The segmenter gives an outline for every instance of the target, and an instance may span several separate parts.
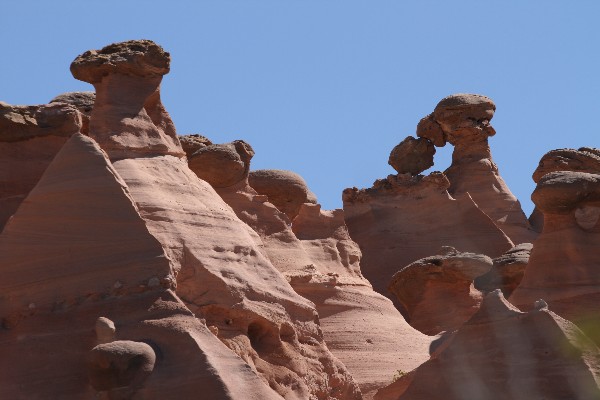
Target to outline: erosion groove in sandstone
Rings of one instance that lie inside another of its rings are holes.
[[[349,188],[343,191],[343,209],[324,210],[302,176],[279,168],[252,170],[253,147],[242,139],[219,144],[200,134],[179,135],[161,100],[161,79],[170,72],[171,55],[151,40],[132,40],[81,53],[70,65],[74,78],[93,84],[95,91],[60,93],[47,104],[28,106],[0,105],[0,398],[201,399],[259,400],[452,399],[591,399],[600,397],[600,275],[600,150],[593,147],[550,150],[533,173],[535,212],[527,219],[491,156],[492,120],[497,106],[489,97],[473,94],[454,94],[443,99],[417,124],[415,136],[400,137],[387,160],[397,173],[376,181],[371,188]],[[452,164],[445,172],[422,173],[435,164],[435,148],[454,145]]]

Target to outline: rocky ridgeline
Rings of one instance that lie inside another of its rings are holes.
[[[70,66],[74,77],[92,84],[96,92],[64,93],[42,106],[16,106],[0,103],[0,329],[0,398],[213,399],[519,399],[523,398],[588,399],[600,397],[600,320],[597,305],[600,300],[600,150],[590,148],[553,150],[544,156],[534,174],[536,211],[528,220],[492,160],[488,139],[496,133],[490,122],[497,106],[488,97],[464,93],[446,97],[417,125],[416,137],[408,136],[391,151],[388,163],[397,171],[367,189],[347,188],[343,194],[344,209],[324,211],[302,177],[288,170],[251,170],[254,148],[242,139],[220,145],[199,134],[179,136],[160,98],[160,82],[170,69],[170,55],[150,40],[121,42],[80,54]],[[434,165],[435,150],[449,142],[454,148],[452,164],[445,172],[421,173]]]

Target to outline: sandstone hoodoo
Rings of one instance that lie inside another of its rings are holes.
[[[151,40],[132,40],[84,52],[70,65],[74,77],[94,85],[96,92],[66,92],[43,105],[15,106],[0,102],[0,399],[38,399],[42,398],[268,400],[553,399],[600,399],[600,322],[597,305],[600,301],[600,150],[591,147],[554,150],[544,156],[533,176],[537,186],[532,197],[536,205],[532,228],[493,163],[488,139],[493,135],[494,102],[482,95],[458,94],[445,98],[417,124],[416,137],[408,136],[392,149],[387,162],[397,171],[366,189],[350,188],[343,191],[344,209],[324,210],[302,177],[294,172],[274,169],[250,171],[254,150],[244,139],[218,144],[199,134],[180,136],[161,101],[160,82],[170,69],[170,54]],[[422,173],[432,166],[436,146],[454,145],[452,165],[444,172]]]
[[[600,253],[598,249],[600,242],[600,175],[586,172],[560,171],[547,173],[541,177],[531,198],[544,216],[544,226],[539,238],[535,241],[524,277],[509,299],[513,303],[519,306],[526,307],[537,298],[544,298],[556,313],[578,324],[596,343],[600,343],[600,333],[597,328],[600,322],[598,315],[597,303],[600,298]]]
[[[433,335],[446,331],[453,331],[458,328],[478,310],[483,296],[473,285],[474,279],[488,272],[492,266],[492,260],[488,257],[483,255],[470,253],[462,253],[453,248],[446,247],[441,249],[440,254],[419,260],[403,268],[394,275],[388,289],[396,295],[408,316],[408,321],[413,327],[426,334]]]
[[[90,50],[78,56],[71,64],[71,71],[75,78],[95,85],[96,97],[89,128],[89,135],[93,137],[112,158],[168,154],[178,156],[184,155],[172,122],[160,100],[160,85],[162,77],[170,71],[170,55],[154,42],[147,40],[135,40],[126,42],[112,44],[99,50]]]
[[[531,228],[518,200],[511,192],[499,173],[499,169],[492,159],[488,138],[496,134],[490,122],[494,115],[496,107],[492,100],[485,96],[470,94],[456,94],[441,100],[435,108],[433,117],[443,130],[446,139],[454,148],[451,165],[445,172],[451,183],[449,193],[455,197],[468,193],[482,211],[486,213],[505,234],[516,244],[532,242],[537,235]]]
[[[138,93],[131,99],[122,96],[119,103],[111,102],[104,111],[114,116],[130,115],[134,102],[139,113],[133,119],[139,129],[131,133],[117,121],[110,129],[121,129],[120,137],[107,139],[108,154],[114,156],[113,165],[128,187],[132,197],[150,233],[161,243],[177,274],[177,294],[192,312],[205,319],[208,326],[213,326],[218,338],[249,365],[280,395],[285,397],[344,398],[357,398],[360,392],[344,365],[331,355],[322,337],[314,305],[294,292],[287,281],[264,255],[250,228],[242,222],[208,183],[197,176],[188,166],[178,139],[165,121],[170,121],[170,117],[161,107],[156,98],[160,77],[168,71],[169,55],[153,42],[143,41],[111,45],[101,51],[110,60],[116,56],[117,73],[110,66],[101,82],[114,75],[123,86],[134,80]],[[102,114],[100,89],[105,90],[108,99],[117,94],[123,87],[101,86],[97,86],[97,98],[90,123],[90,135],[105,141],[107,130],[100,129],[109,117]],[[95,60],[86,52],[74,61],[74,65],[85,59]],[[105,71],[103,55],[99,67],[91,61],[89,67]],[[149,134],[144,137],[137,135],[142,126]],[[124,76],[119,71],[133,74]],[[75,67],[74,75],[79,76]]]

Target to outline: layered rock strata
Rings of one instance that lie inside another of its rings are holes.
[[[79,132],[82,126],[82,118],[80,113],[72,106],[62,103],[34,106],[13,106],[0,102],[0,233],[8,220],[16,211],[22,202],[37,183],[47,167],[58,152],[71,135]]]
[[[486,296],[479,311],[450,338],[432,359],[394,383],[400,390],[390,391],[394,397],[385,396],[386,392],[382,390],[378,400],[391,399],[406,400],[419,399],[531,399],[535,398],[554,399],[592,399],[600,396],[597,382],[600,377],[600,349],[573,324],[548,309],[542,300],[533,311],[522,312],[507,302],[498,289]]]
[[[323,211],[318,204],[302,203],[291,227],[288,217],[269,202],[269,196],[258,194],[248,183],[247,173],[232,185],[225,188],[218,184],[223,180],[215,176],[208,181],[215,184],[215,190],[233,209],[241,220],[245,222],[258,236],[257,240],[267,256],[276,268],[285,275],[296,292],[314,303],[320,317],[320,325],[329,348],[346,366],[359,385],[365,399],[370,399],[378,388],[383,387],[398,368],[412,369],[429,358],[428,349],[431,339],[411,328],[388,299],[373,291],[369,283],[360,272],[360,250],[350,237],[344,222],[343,210]],[[199,175],[217,168],[198,169],[198,165],[206,165],[212,161],[223,166],[220,176],[234,176],[238,168],[236,162],[244,159],[247,150],[240,148],[238,157],[228,156],[233,144],[216,145],[208,151],[200,151],[190,158],[189,166]],[[224,158],[238,160],[229,164],[230,171],[221,162]],[[285,189],[272,188],[277,194]],[[217,157],[213,153],[222,152],[223,157]],[[207,158],[193,162],[194,158]],[[249,158],[244,165],[249,166]]]
[[[97,95],[90,123],[90,136],[98,139],[113,161],[114,168],[123,179],[149,231],[158,241],[171,261],[177,277],[177,294],[191,311],[204,318],[218,338],[260,374],[270,387],[285,398],[338,399],[354,399],[360,396],[358,388],[343,365],[328,351],[318,324],[318,315],[312,303],[296,294],[285,279],[263,254],[251,229],[240,220],[209,184],[197,177],[189,168],[182,149],[169,124],[170,119],[160,104],[158,88],[162,75],[168,72],[169,55],[155,44],[147,41],[132,41],[109,46],[99,51],[86,52],[75,60],[71,68],[75,77],[94,83]]]
[[[435,335],[444,331],[455,331],[478,310],[483,297],[481,292],[474,287],[473,280],[489,271],[492,266],[492,260],[488,257],[483,255],[470,253],[462,253],[453,248],[446,247],[441,249],[439,255],[423,258],[408,265],[396,273],[392,278],[389,289],[396,296],[408,315],[408,322],[416,329],[428,335]]]
[[[600,344],[600,333],[597,328],[600,322],[597,311],[597,305],[600,298],[600,253],[596,250],[600,243],[600,175],[583,172],[562,171],[549,173],[540,178],[532,198],[537,207],[544,214],[544,226],[542,232],[534,244],[525,274],[520,284],[511,295],[510,301],[519,306],[527,307],[534,300],[542,296],[558,314],[578,324],[591,338]]]
[[[0,360],[0,398],[140,398],[188,398],[200,392],[213,399],[274,399],[281,398],[249,367],[212,334],[203,322],[194,317],[174,293],[175,272],[159,241],[151,235],[125,184],[104,153],[92,139],[76,134],[64,145],[0,236],[0,264],[2,275],[0,290],[0,316],[3,328],[0,339],[3,356]]]
[[[388,295],[387,288],[393,274],[398,271],[398,266],[407,265],[417,260],[431,255],[432,249],[438,249],[444,246],[450,246],[462,251],[496,257],[513,247],[512,242],[494,223],[486,214],[482,212],[468,195],[455,198],[448,193],[450,183],[444,174],[436,172],[426,176],[411,176],[407,174],[390,175],[387,179],[377,180],[372,188],[360,190],[356,188],[345,189],[343,195],[345,218],[351,237],[359,244],[363,255],[361,263],[362,272],[377,292]]]

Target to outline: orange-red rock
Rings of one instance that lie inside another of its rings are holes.
[[[393,275],[399,268],[427,256],[443,246],[451,246],[461,251],[487,255],[491,257],[499,256],[513,246],[511,240],[477,206],[469,196],[454,198],[447,191],[450,185],[448,179],[442,173],[433,173],[427,176],[391,175],[386,179],[376,181],[373,188],[359,190],[355,188],[345,190],[343,195],[345,218],[351,237],[359,244],[363,255],[361,262],[362,272],[377,292],[388,295],[387,287]]]
[[[422,138],[417,139],[409,135],[400,143],[393,148],[390,154],[388,162],[398,173],[403,174],[408,173],[412,175],[418,174],[433,166],[433,157],[436,151],[434,145],[428,139]]]
[[[96,98],[90,119],[89,133],[112,158],[137,156],[163,155],[167,154],[180,157],[184,155],[171,120],[160,101],[160,85],[162,77],[170,71],[170,55],[154,42],[147,40],[134,40],[109,45],[99,50],[90,50],[78,56],[71,64],[71,71],[75,78],[93,84],[96,90]]]
[[[319,314],[320,325],[326,342],[331,352],[343,362],[359,385],[364,399],[371,399],[377,389],[387,384],[390,378],[398,368],[412,369],[429,358],[428,349],[431,339],[411,328],[388,299],[373,291],[368,281],[362,277],[359,264],[361,255],[359,248],[350,238],[344,222],[343,210],[323,211],[319,204],[303,203],[291,226],[288,217],[270,203],[267,196],[258,194],[248,185],[246,176],[236,184],[228,187],[215,186],[215,190],[231,206],[238,216],[243,221],[258,234],[256,240],[275,267],[286,276],[296,292],[313,302]],[[197,172],[196,165],[190,161],[191,168]]]
[[[600,375],[600,349],[592,342],[573,324],[548,310],[542,302],[535,310],[525,313],[510,305],[498,290],[486,295],[480,310],[451,337],[447,339],[433,358],[417,368],[414,372],[403,377],[404,391],[396,391],[393,397],[386,397],[383,390],[377,400],[464,399],[588,399],[599,398],[600,392],[597,382]]]
[[[278,393],[286,398],[353,399],[360,397],[359,389],[341,362],[332,356],[323,340],[313,304],[295,293],[286,280],[262,253],[253,231],[239,219],[208,183],[200,179],[190,170],[179,142],[169,124],[170,118],[157,97],[160,80],[169,68],[169,55],[151,41],[131,41],[108,46],[101,50],[84,53],[73,62],[72,71],[76,77],[95,83],[97,96],[90,122],[90,136],[95,137],[113,160],[113,165],[128,187],[132,197],[149,231],[161,244],[177,275],[177,294],[192,312],[204,318],[220,339],[246,362]]]
[[[53,104],[34,106],[13,106],[0,102],[0,233],[8,220],[15,212],[23,200],[34,187],[49,164],[60,149],[70,136],[80,131],[82,126],[81,115],[75,108],[66,104]]]
[[[496,108],[492,100],[484,96],[471,94],[455,94],[447,97],[439,102],[432,116],[443,130],[447,141],[454,146],[452,164],[445,172],[451,184],[448,192],[455,197],[468,193],[481,210],[491,218],[515,244],[532,242],[538,234],[531,227],[521,208],[520,203],[512,193],[500,175],[497,165],[493,162],[487,138],[496,134],[490,123]]]
[[[492,260],[484,255],[469,253],[462,253],[451,247],[443,247],[437,255],[424,258],[416,261],[401,269],[393,276],[388,289],[396,296],[408,315],[408,322],[416,329],[428,335],[434,335],[444,331],[453,331],[457,329],[475,313],[479,308],[482,298],[481,292],[475,288],[473,283],[474,279],[488,272],[492,266]]]
[[[268,196],[270,202],[276,206],[281,211],[286,214],[291,222],[299,212],[300,206],[304,203],[316,203],[316,197],[309,189],[303,178],[299,175],[291,171],[279,170],[256,170],[249,173],[249,185],[260,194]]]
[[[159,242],[150,234],[135,205],[125,184],[109,162],[105,154],[92,139],[77,133],[64,145],[4,230],[0,238],[0,261],[3,277],[0,284],[0,314],[9,321],[32,308],[51,308],[61,302],[72,303],[86,297],[164,287],[175,287],[174,274]]]
[[[600,242],[600,175],[582,172],[562,171],[547,173],[540,179],[532,196],[533,201],[544,216],[544,225],[542,233],[534,243],[529,262],[522,281],[509,298],[512,303],[522,307],[529,307],[534,300],[542,297],[559,315],[576,323],[596,342],[600,344],[600,332],[597,327],[600,322],[597,305],[600,298],[600,254],[597,250]]]
[[[514,247],[499,257],[493,259],[493,266],[489,272],[475,279],[475,287],[485,292],[489,292],[499,288],[507,298],[521,282],[527,266],[532,248],[532,244],[528,243],[523,243]]]
[[[50,104],[55,103],[60,103],[69,104],[77,108],[81,115],[82,120],[81,133],[87,135],[89,132],[89,121],[96,97],[94,92],[86,91],[88,92],[69,92],[61,94],[53,98],[50,102]]]

